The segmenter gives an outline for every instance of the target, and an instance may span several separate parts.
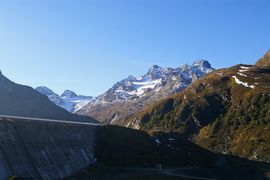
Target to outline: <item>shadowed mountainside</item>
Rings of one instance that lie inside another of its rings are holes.
[[[206,178],[215,179],[267,179],[270,175],[270,164],[264,163],[254,162],[239,158],[214,153],[204,149],[184,139],[180,136],[176,134],[164,133],[160,133],[150,136],[145,132],[137,130],[114,126],[105,126],[97,128],[96,135],[95,154],[97,158],[97,163],[65,179],[86,179],[109,180],[113,179],[118,180],[155,179],[159,180],[176,179],[202,179]]]
[[[81,116],[70,113],[63,109],[57,106],[53,103],[45,96],[36,91],[32,88],[27,86],[20,85],[13,82],[0,73],[0,115],[6,115],[17,116],[30,117],[39,118],[56,119],[74,121],[93,122],[97,122],[92,118],[84,116]]]

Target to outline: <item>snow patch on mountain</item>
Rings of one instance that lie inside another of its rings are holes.
[[[237,73],[237,74],[244,77],[247,77],[247,75],[240,72]]]
[[[129,92],[130,95],[142,96],[144,93],[152,89],[156,86],[161,83],[161,79],[157,79],[159,80],[147,81],[137,81],[133,82],[133,84],[136,90]]]
[[[64,91],[60,96],[52,91],[52,90],[46,87],[42,86],[38,87],[35,89],[40,93],[48,97],[52,102],[66,110],[70,112],[75,112],[79,110],[93,100],[94,98],[90,96],[86,96],[78,95],[74,92],[69,90]]]
[[[251,68],[247,66],[243,66],[243,65],[239,67],[242,69],[249,70]]]
[[[244,82],[240,80],[235,76],[232,76],[235,80],[236,83],[240,85],[242,85],[246,87],[254,89],[256,87],[254,85],[250,85],[246,82]]]

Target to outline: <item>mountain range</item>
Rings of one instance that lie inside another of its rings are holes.
[[[162,98],[167,97],[177,92],[181,91],[187,87],[193,82],[200,78],[206,74],[214,70],[211,66],[208,61],[203,60],[199,60],[190,65],[182,65],[177,68],[164,68],[157,65],[152,66],[146,74],[138,78],[131,76],[118,82],[111,88],[103,94],[97,97],[89,103],[76,112],[77,114],[86,115],[90,116],[96,119],[100,122],[106,124],[112,124],[123,125],[125,120],[130,116],[139,110],[143,109],[146,106],[161,99]]]
[[[78,95],[74,92],[69,90],[65,90],[60,96],[54,92],[50,89],[44,86],[39,86],[41,87],[37,87],[35,90],[48,97],[49,99],[50,100],[58,106],[72,113],[77,111],[90,102],[94,99],[92,96],[88,96]]]
[[[270,50],[254,65],[247,65],[241,64],[228,68],[220,69],[212,72],[199,79],[184,90],[149,106],[141,111],[136,113],[126,121],[126,126],[143,130],[151,134],[159,132],[176,133],[186,138],[207,149],[220,153],[229,154],[254,160],[258,160],[270,162],[270,65]]]

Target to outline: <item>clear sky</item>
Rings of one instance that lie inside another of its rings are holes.
[[[208,60],[214,68],[227,67],[239,63],[253,64],[270,46],[270,0],[264,0],[0,0],[0,68],[5,75],[15,82],[35,87],[41,85],[47,86],[58,93],[66,89],[70,89],[80,94],[91,95],[99,95],[109,88],[116,82],[131,74],[137,76],[144,74],[152,64],[156,64],[168,67],[175,67],[185,63],[191,63],[197,59],[202,58]]]

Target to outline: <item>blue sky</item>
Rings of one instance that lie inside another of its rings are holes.
[[[144,74],[153,64],[169,67],[176,67],[182,64],[191,63],[200,58],[208,60],[214,68],[227,67],[239,63],[252,64],[270,48],[270,20],[269,15],[270,1],[265,0],[157,0],[16,0],[0,0],[0,68],[5,75],[15,82],[35,87],[41,85],[47,86],[58,93],[66,89],[70,89],[82,94],[95,96],[101,94],[115,83],[131,74],[137,76]]]

